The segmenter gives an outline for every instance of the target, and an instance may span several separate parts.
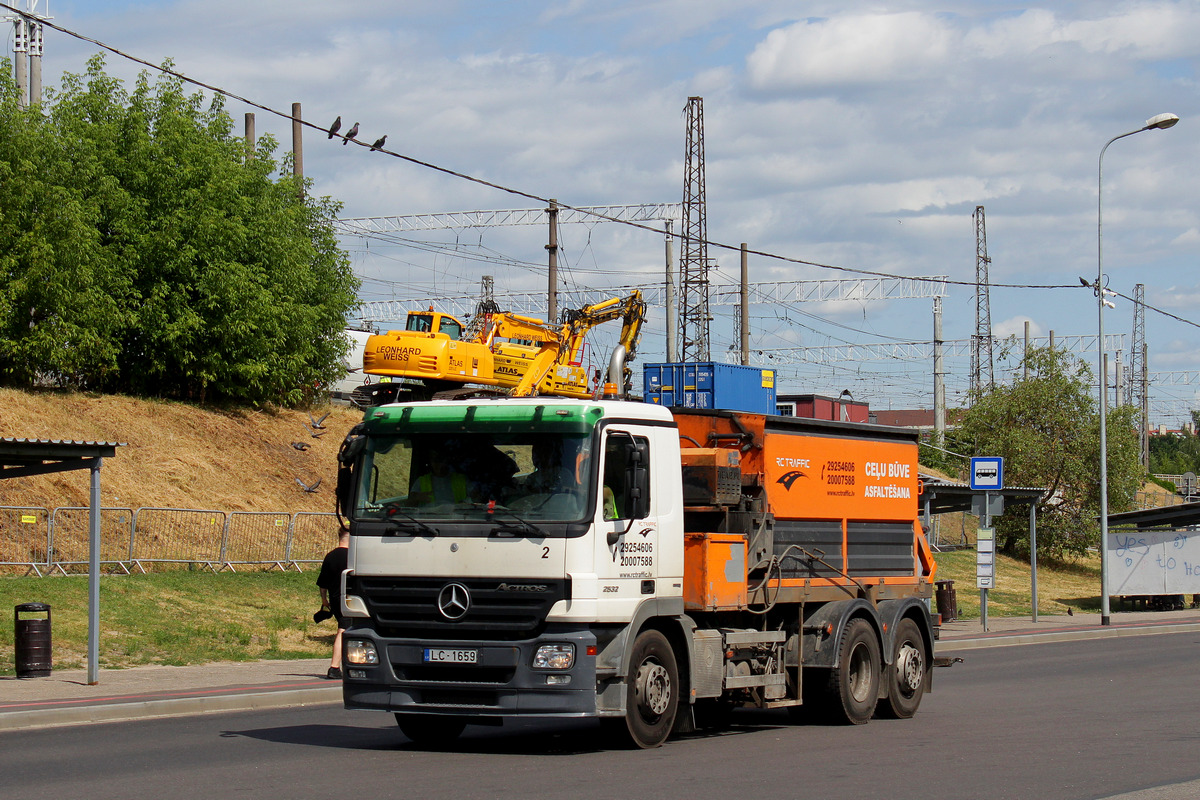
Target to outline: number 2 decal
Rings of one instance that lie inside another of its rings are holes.
[[[543,552],[541,558],[543,559],[547,559],[550,551],[550,548],[547,546],[543,546]]]

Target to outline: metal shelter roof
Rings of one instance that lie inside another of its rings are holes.
[[[1108,517],[1110,527],[1133,528],[1137,530],[1174,529],[1200,525],[1200,501],[1170,506],[1112,514]]]
[[[90,468],[93,459],[112,457],[122,443],[64,440],[33,439],[5,437],[0,439],[0,479],[57,472],[69,470]]]
[[[969,485],[941,480],[922,475],[923,487],[921,502],[928,507],[929,513],[934,514],[957,512],[970,512],[972,508],[972,497],[981,496],[986,492],[980,490],[972,489]],[[987,491],[989,495],[1003,495],[1006,504],[1034,503],[1046,493],[1045,489],[1033,487],[1007,487],[1001,490]]]

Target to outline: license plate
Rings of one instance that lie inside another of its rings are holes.
[[[424,663],[478,664],[479,651],[471,649],[455,649],[425,648],[423,658]]]

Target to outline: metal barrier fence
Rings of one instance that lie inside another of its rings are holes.
[[[137,568],[144,571],[146,564],[156,563],[163,564],[200,565],[216,571],[221,561],[222,546],[228,515],[224,511],[168,508],[143,508],[138,509],[135,515],[133,545],[131,560]]]
[[[222,548],[221,565],[232,569],[239,565],[269,564],[282,570],[287,569],[284,565],[287,555],[287,547],[291,523],[291,515],[259,512],[234,512],[229,515]]]
[[[339,522],[336,515],[330,513],[298,512],[293,517],[289,546],[287,556],[287,561],[298,568],[301,563],[313,563],[320,564],[325,554],[335,546],[338,538]]]
[[[18,566],[42,576],[42,570],[50,570],[49,510],[44,508],[0,506],[0,566]]]
[[[49,532],[51,569],[66,573],[70,567],[87,567],[89,560],[90,513],[87,507],[60,507],[54,509],[50,516]],[[102,565],[115,566],[128,574],[132,556],[134,511],[130,508],[101,508],[100,513],[100,551],[99,560]]]
[[[301,570],[303,564],[320,563],[325,553],[336,544],[339,523],[335,514],[310,512],[251,512],[169,508],[104,508],[100,512],[100,564],[114,571],[147,571],[147,567],[234,570],[243,566]],[[41,576],[56,572],[64,574],[86,570],[89,562],[90,519],[87,507],[35,508],[0,506],[0,571],[12,571],[16,568]]]

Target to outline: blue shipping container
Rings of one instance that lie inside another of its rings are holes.
[[[657,363],[644,365],[644,393],[646,402],[675,407],[734,410],[764,414],[774,414],[776,398],[774,370],[712,362],[692,363]]]

